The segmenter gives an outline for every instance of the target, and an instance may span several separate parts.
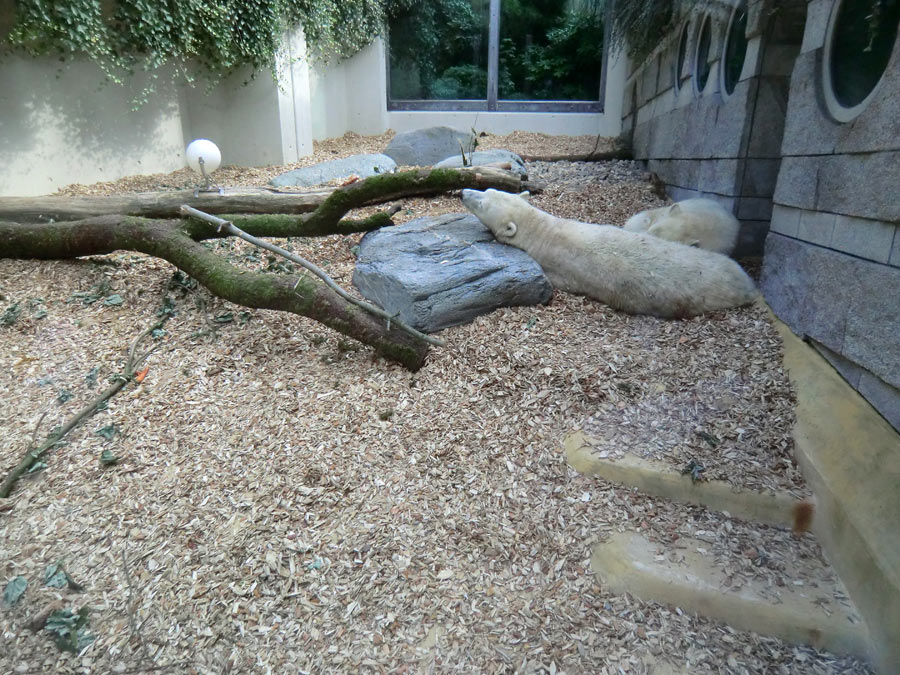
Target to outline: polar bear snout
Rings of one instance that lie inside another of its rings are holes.
[[[462,191],[461,198],[463,203],[468,209],[473,210],[480,203],[484,193],[482,192],[470,189],[463,189]]]

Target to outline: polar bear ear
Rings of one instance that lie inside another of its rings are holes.
[[[517,227],[515,223],[510,221],[506,225],[499,233],[502,237],[510,238],[514,237],[517,232]]]
[[[678,203],[676,203],[669,207],[669,209],[668,213],[671,215],[676,215],[680,213],[681,212],[681,208],[680,208]]]
[[[523,191],[518,194],[518,196],[526,201],[530,201],[530,192],[528,191]]]

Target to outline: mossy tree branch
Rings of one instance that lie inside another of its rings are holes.
[[[412,370],[417,370],[424,363],[428,346],[396,326],[377,318],[346,300],[319,280],[303,275],[278,275],[250,272],[237,268],[202,245],[201,240],[222,237],[214,225],[195,219],[175,220],[146,218],[124,215],[105,215],[74,221],[43,224],[0,222],[0,256],[14,258],[63,259],[105,254],[118,250],[132,250],[163,258],[194,278],[216,296],[247,307],[286,311],[311,318],[343,334],[373,347],[377,353]],[[241,229],[256,237],[322,236],[371,230],[390,223],[390,213],[381,213],[364,220],[346,220],[343,216],[356,207],[405,197],[437,193],[468,187],[504,186],[509,190],[522,189],[518,177],[503,171],[446,169],[414,171],[378,176],[357,182],[333,192],[311,215],[272,214],[228,217]]]

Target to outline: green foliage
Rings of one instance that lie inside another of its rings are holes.
[[[661,42],[676,20],[702,0],[630,0],[626,2],[613,2],[610,19],[611,31],[611,47],[623,48],[627,46],[629,55],[636,61],[641,61]]]
[[[111,441],[114,437],[119,431],[119,428],[113,424],[108,425],[96,430],[95,433],[101,436],[108,441]]]
[[[574,3],[562,3],[557,0],[501,0],[498,90],[501,99],[571,100],[596,99],[603,54],[604,32],[601,0],[584,0]],[[489,15],[487,0],[395,0],[389,4],[387,15],[390,31],[391,94],[394,99],[484,99],[487,95],[487,62]]]
[[[346,58],[355,53],[383,31],[385,0],[132,0],[128,2],[104,0],[21,0],[15,4],[10,32],[3,39],[3,52],[20,51],[35,56],[58,56],[62,60],[78,55],[86,56],[100,66],[109,81],[119,83],[134,72],[148,72],[152,81],[159,78],[164,65],[174,65],[174,75],[190,82],[197,71],[212,83],[244,66],[277,74],[281,36],[290,28],[302,26],[310,49],[323,58]]]
[[[604,26],[602,16],[598,11],[561,12],[552,22],[542,21],[536,25],[548,24],[546,31],[529,44],[517,45],[507,37],[501,45],[500,86],[501,98],[530,99],[592,100],[597,97],[600,68],[602,63],[604,47]],[[504,84],[505,79],[511,80],[509,85]],[[536,31],[534,27],[522,30]]]
[[[76,653],[95,640],[88,632],[87,627],[89,610],[87,606],[83,606],[77,613],[69,609],[57,610],[50,614],[44,627],[46,631],[50,632],[53,636],[58,648],[63,651]]]
[[[104,449],[101,454],[100,459],[100,465],[105,466],[114,465],[118,463],[120,458],[112,453],[109,449]]]
[[[3,595],[3,601],[5,605],[10,606],[17,603],[24,594],[27,587],[27,579],[23,576],[16,576],[9,581],[4,588]]]
[[[17,321],[23,311],[18,303],[14,303],[5,309],[1,315],[0,313],[0,327],[7,327],[12,325]]]

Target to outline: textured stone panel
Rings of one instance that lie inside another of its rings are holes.
[[[700,172],[698,185],[701,190],[713,192],[724,195],[734,196],[737,192],[737,186],[740,181],[741,162],[736,159],[711,159],[700,162]]]
[[[872,374],[864,371],[861,376],[859,383],[858,390],[863,397],[867,399],[878,412],[896,429],[900,432],[900,390],[887,384]]]
[[[732,95],[722,103],[718,103],[716,96],[709,96],[709,114],[706,118],[708,126],[704,129],[697,129],[700,151],[698,156],[705,158],[737,158],[745,155],[751,124],[750,114],[753,108],[753,102],[757,94],[759,81],[755,78],[738,82]]]
[[[745,197],[738,197],[736,201],[738,204],[737,217],[741,219],[756,220],[770,220],[772,212],[772,204],[771,200],[767,198]]]
[[[766,3],[764,0],[757,0],[748,3],[748,15],[746,33],[748,39],[761,35],[765,29],[769,16],[769,10],[765,7]]]
[[[843,255],[846,265],[854,267],[861,286],[860,293],[853,297],[846,319],[846,327],[842,355],[866,368],[893,386],[900,387],[900,302],[897,297],[900,286],[900,270]]]
[[[677,39],[674,44],[667,49],[662,53],[660,62],[657,88],[658,92],[662,92],[674,86],[674,77],[675,61],[677,54]]]
[[[889,264],[895,266],[900,267],[900,226],[898,226],[895,232],[892,250],[889,260]]]
[[[649,149],[650,151],[651,132],[650,123],[636,123],[633,130],[632,148],[635,159],[642,160],[646,159],[650,156]]]
[[[809,341],[815,349],[827,360],[854,389],[858,389],[860,378],[864,370],[859,366],[821,344],[813,340]]]
[[[810,52],[797,56],[790,82],[789,103],[784,124],[784,130],[781,150],[784,155],[800,155],[831,154],[834,150],[841,132],[840,125],[830,119],[824,109],[821,97],[821,84],[816,60],[818,56],[818,52]]]
[[[824,47],[826,37],[827,27],[831,11],[834,4],[834,0],[811,0],[808,5],[806,22],[801,49],[801,52],[807,52]]]
[[[830,246],[836,218],[836,214],[813,211],[803,211],[801,214],[799,228],[797,237],[802,240],[823,246]]]
[[[900,100],[900,40],[896,41],[891,62],[875,92],[871,101],[859,116],[850,123],[840,125],[838,138],[835,148],[836,153],[858,153],[900,149],[900,111],[898,111],[898,100]]]
[[[766,197],[771,198],[775,191],[781,159],[774,159],[750,158],[743,161],[743,171],[739,175],[740,195],[750,197]]]
[[[705,197],[708,195],[705,195],[698,190],[688,189],[676,186],[669,186],[667,192],[673,201],[684,201],[682,200],[698,197]]]
[[[897,194],[900,189],[900,151],[854,155],[836,155],[822,159],[819,175],[818,198],[817,206],[819,210],[889,222],[900,222],[900,199]]]
[[[841,353],[844,339],[845,319],[854,296],[860,292],[860,286],[851,270],[844,266],[834,270],[820,254],[824,249],[770,232],[766,240],[760,286],[766,300],[777,316],[799,335],[812,337],[837,353]]]
[[[761,157],[776,158],[782,155],[782,141],[785,129],[785,111],[788,106],[788,94],[789,84],[787,78],[767,77],[756,79],[758,92],[752,119],[752,126],[746,155],[750,157]]]
[[[900,286],[900,269],[872,262],[771,233],[767,239],[761,284],[764,295],[775,313],[798,334],[807,335],[877,376],[892,387],[900,386],[900,342],[897,338],[897,328],[900,323],[900,305],[897,301],[897,290]]]
[[[771,231],[787,236],[798,238],[799,224],[802,210],[774,204],[770,227]]]
[[[835,219],[834,229],[831,239],[831,247],[857,256],[878,262],[888,263],[891,252],[891,247],[894,240],[896,226],[882,222],[839,215]]]
[[[794,60],[797,54],[797,49],[795,45],[787,44],[769,44],[764,51],[764,60],[762,66],[762,71],[767,77],[790,78],[794,64]]]
[[[658,56],[657,54],[644,63],[644,65],[638,76],[639,86],[638,97],[638,101],[640,105],[645,105],[656,96],[656,80],[658,73]]]
[[[823,158],[815,157],[784,157],[781,162],[774,198],[775,202],[783,205],[812,210],[816,208],[816,202],[818,175]]]
[[[752,256],[759,256],[763,254],[765,240],[769,231],[769,221],[765,220],[761,221],[748,220],[740,219],[741,225],[735,249],[732,254],[732,257],[737,258]]]
[[[652,171],[656,172],[665,183],[685,188],[694,189],[698,188],[698,177],[700,169],[700,162],[697,160],[652,160],[648,162],[648,168]]]

